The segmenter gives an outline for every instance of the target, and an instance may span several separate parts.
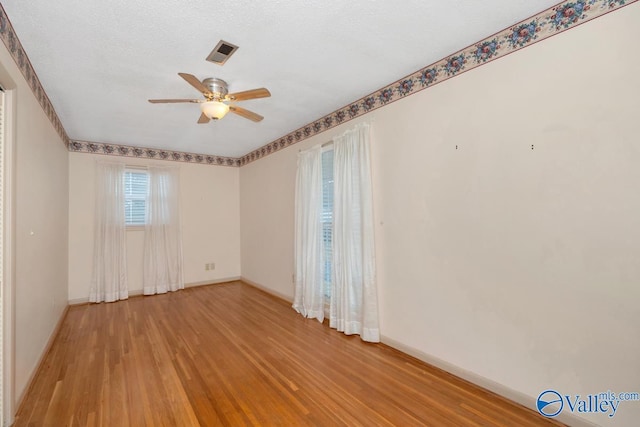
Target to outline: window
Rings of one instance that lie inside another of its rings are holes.
[[[148,174],[146,171],[134,170],[125,170],[124,177],[125,199],[125,222],[127,226],[144,226],[146,222],[146,207],[148,183]]]
[[[332,264],[333,218],[334,178],[333,175],[333,168],[334,150],[331,148],[322,152],[322,214],[321,218],[322,224],[323,253],[324,257],[324,294],[327,299],[331,297]]]

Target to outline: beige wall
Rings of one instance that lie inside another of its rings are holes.
[[[186,284],[208,283],[240,277],[239,169],[235,168],[183,163],[172,163],[180,168],[181,212],[183,239],[184,278]],[[92,270],[95,169],[95,160],[106,160],[105,156],[80,153],[69,153],[69,207],[69,298],[72,303],[88,300]],[[127,234],[127,252],[129,287],[130,293],[142,293],[142,263],[144,236],[143,230],[129,230]],[[150,160],[111,157],[111,160],[118,160],[130,165],[146,165]],[[206,271],[203,264],[215,262],[215,270]]]
[[[14,120],[10,125],[13,138],[7,144],[14,144],[13,175],[15,179],[14,198],[10,202],[15,210],[13,229],[15,252],[11,254],[15,263],[13,282],[14,298],[14,333],[15,345],[13,354],[15,383],[13,401],[21,396],[38,363],[47,343],[67,304],[68,184],[68,163],[67,150],[37,101],[4,45],[0,43],[0,79],[2,84],[11,89],[14,105],[8,105]]]
[[[373,172],[381,330],[386,341],[428,358],[436,358],[467,372],[470,376],[504,388],[513,397],[531,403],[540,392],[552,387],[565,394],[584,394],[606,391],[640,391],[640,286],[640,120],[640,58],[634,53],[640,36],[640,4],[635,4],[383,108],[360,119],[373,121]],[[297,151],[325,141],[356,124],[351,122],[241,168],[242,276],[285,296],[292,297],[294,181]],[[612,421],[602,415],[585,416],[594,423],[612,425],[632,425],[640,416],[640,403],[623,403]]]

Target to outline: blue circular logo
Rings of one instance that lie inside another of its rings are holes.
[[[563,409],[564,403],[561,395],[557,391],[553,390],[546,390],[539,395],[537,399],[537,409],[540,414],[546,417],[554,417],[558,415]]]

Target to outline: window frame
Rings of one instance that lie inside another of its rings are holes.
[[[326,260],[327,255],[333,256],[333,243],[334,221],[333,212],[334,194],[333,187],[330,193],[331,201],[330,203],[331,207],[330,221],[326,221],[325,202],[326,191],[325,186],[328,182],[334,187],[334,178],[333,174],[334,156],[333,157],[334,150],[333,143],[329,143],[323,145],[321,154],[323,165],[323,173],[324,171],[324,162],[326,153],[331,152],[331,166],[332,172],[330,180],[325,180],[324,172],[322,179],[322,202],[323,206],[321,220],[323,232],[322,243],[324,263],[323,294],[325,301],[324,311],[327,316],[329,315],[330,302],[331,296],[331,287],[333,280],[333,259]],[[329,238],[331,247],[328,250],[326,246],[325,227],[326,224],[330,224],[330,238]],[[327,281],[326,270],[327,265],[330,265],[329,279]]]
[[[125,190],[124,199],[125,197],[125,227],[127,231],[140,231],[144,230],[147,224],[146,211],[148,200],[149,172],[147,168],[143,166],[126,165],[123,175],[123,183]],[[127,179],[126,177],[128,173],[145,174],[147,179],[144,197],[136,197],[135,200],[144,200],[145,204],[145,212],[144,223],[140,224],[138,223],[132,224],[127,222],[126,209],[126,204],[128,200],[134,200],[127,195],[126,186]]]

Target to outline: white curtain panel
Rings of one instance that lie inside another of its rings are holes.
[[[90,302],[110,302],[128,298],[126,254],[124,176],[124,164],[116,163],[96,162],[96,188],[94,238],[93,271],[89,298]]]
[[[143,264],[143,294],[148,295],[158,294],[184,289],[181,227],[179,211],[179,169],[174,166],[148,166],[149,178],[146,217]]]
[[[295,291],[293,308],[304,316],[310,318],[315,318],[322,322],[324,318],[323,266],[322,225],[321,221],[322,209],[322,147],[319,145],[299,153],[296,181],[295,198],[295,241],[294,245],[295,279]]]
[[[369,137],[370,125],[365,123],[333,139],[334,145],[334,209],[333,256],[333,276],[330,309],[330,326],[348,335],[359,334],[364,341],[379,342],[378,302],[377,297],[371,175]]]

